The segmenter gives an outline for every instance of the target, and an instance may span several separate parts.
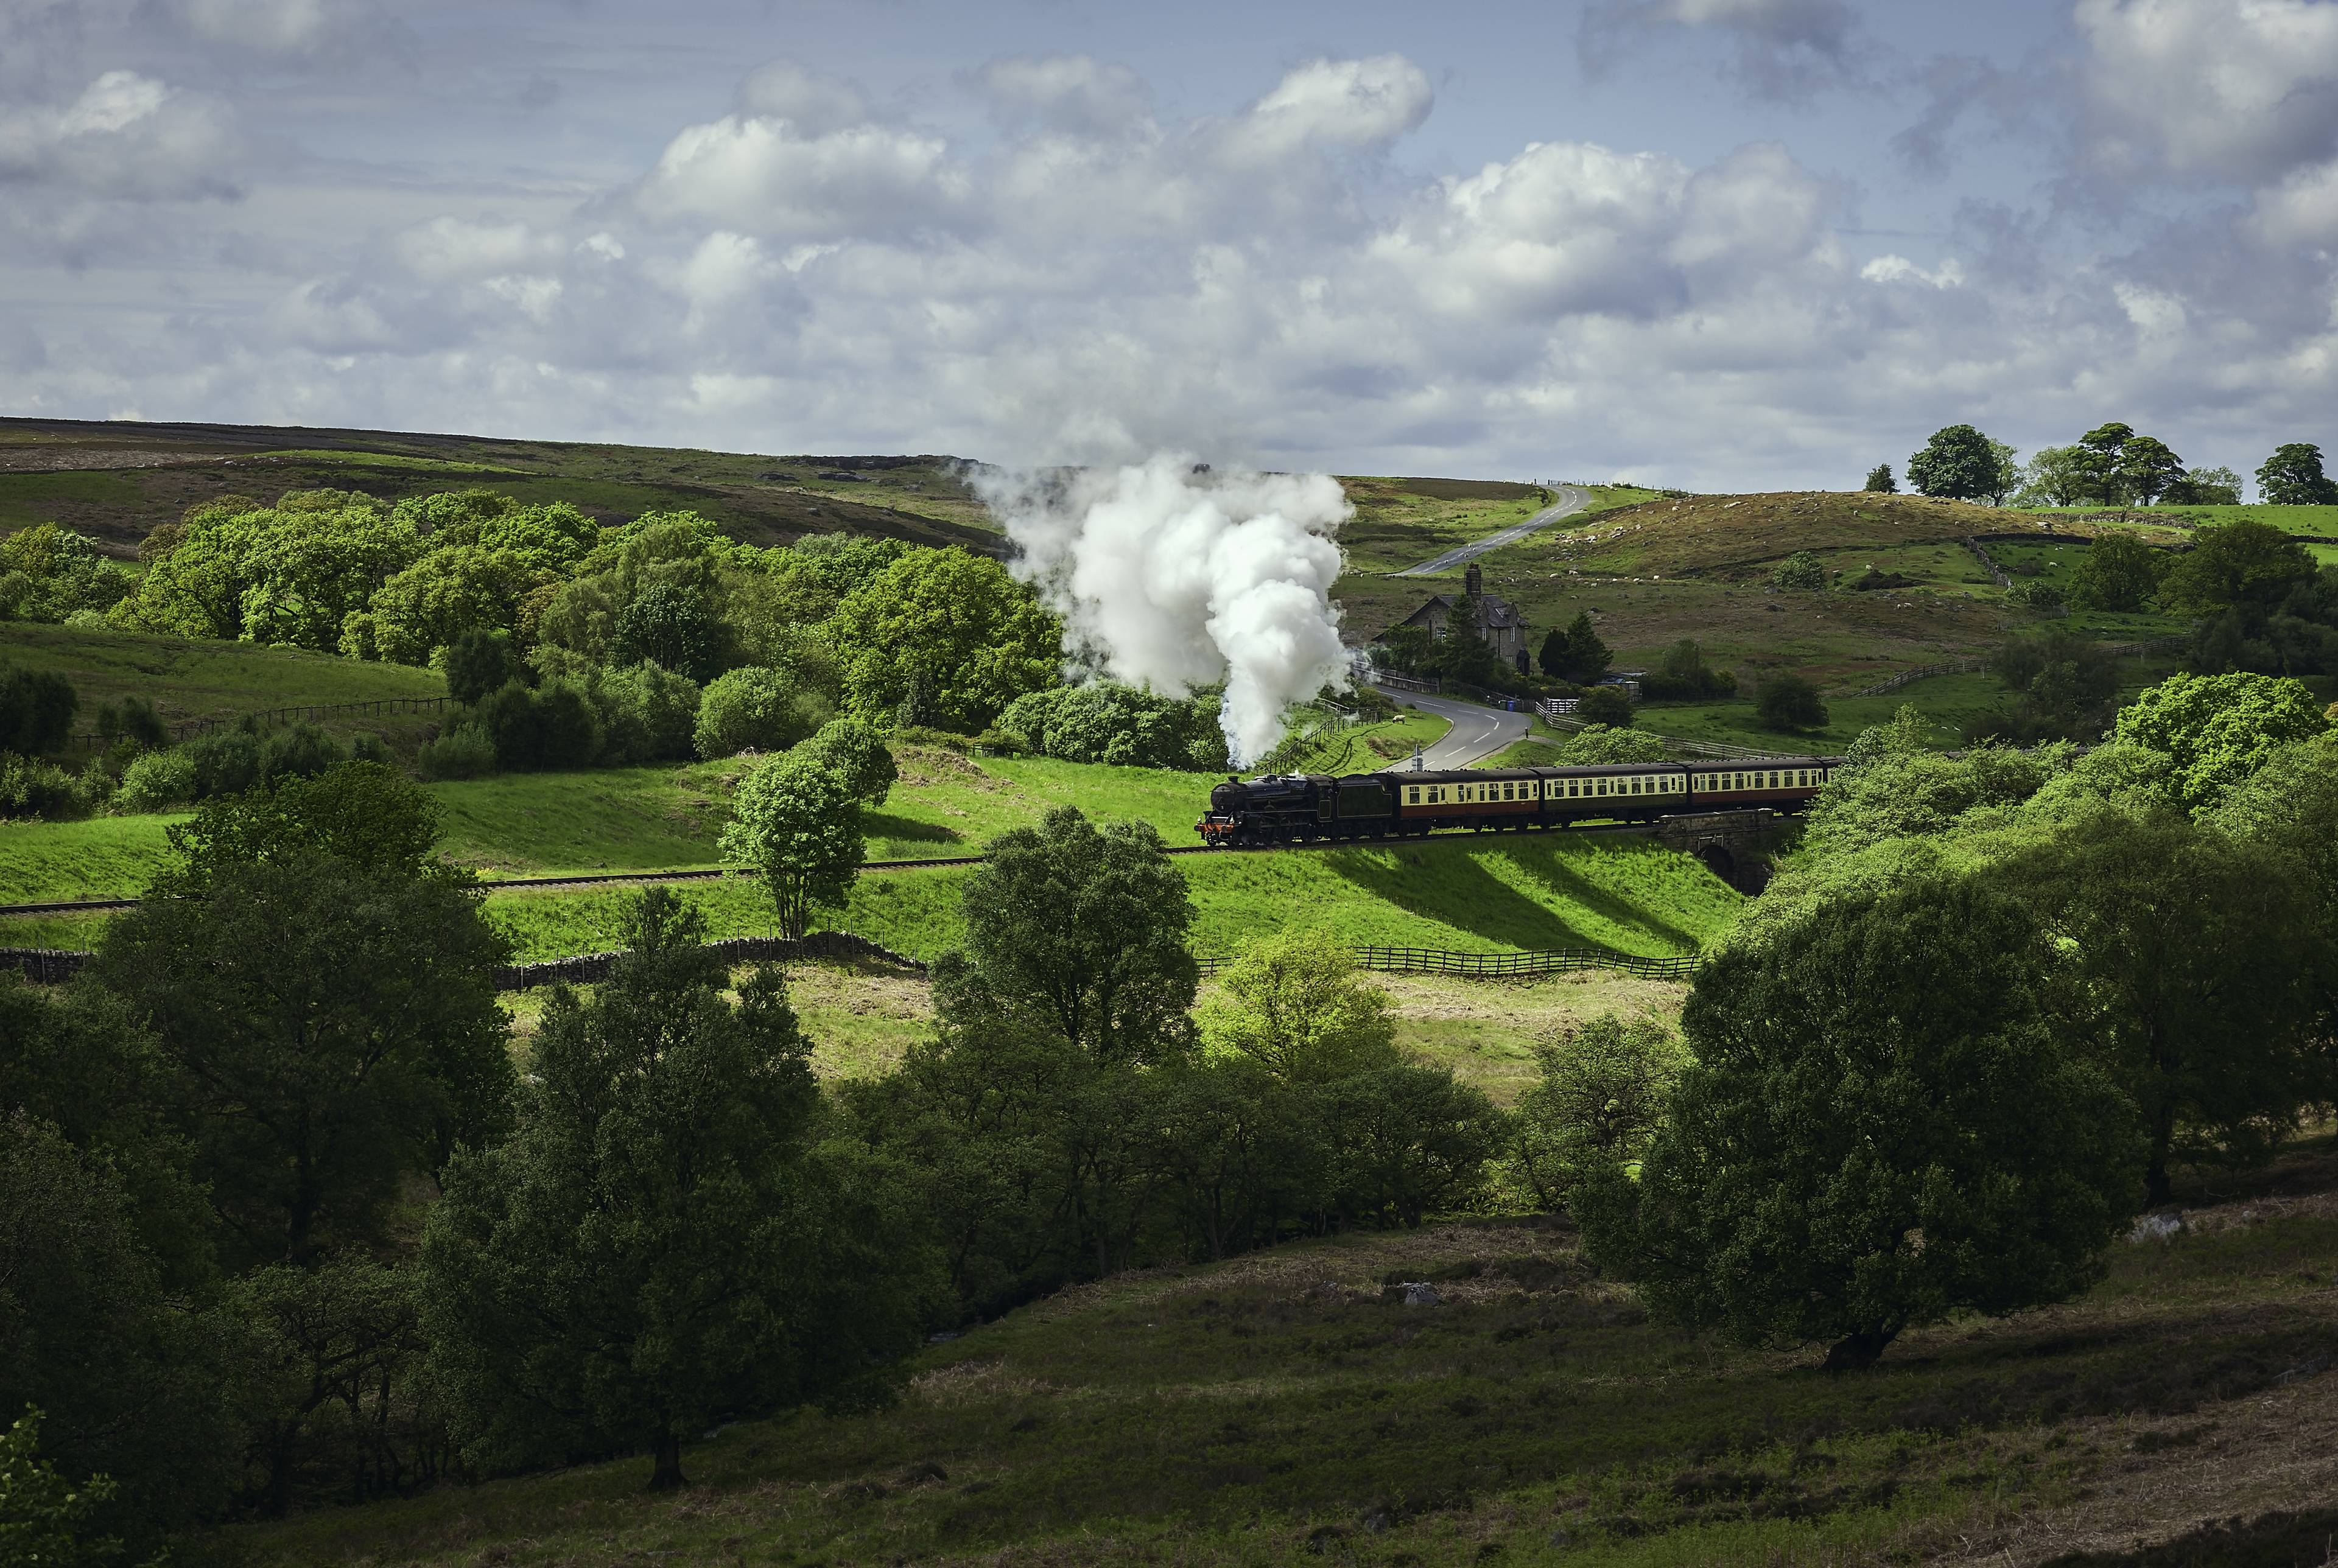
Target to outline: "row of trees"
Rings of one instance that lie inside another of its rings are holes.
[[[1911,486],[1924,495],[2033,506],[2192,505],[2239,505],[2242,478],[2227,467],[2189,468],[2166,443],[2117,421],[2093,428],[2070,446],[2043,447],[2024,466],[2014,448],[1965,424],[1942,427],[1907,462],[1906,475]],[[2310,442],[2282,444],[2255,472],[2261,501],[2274,505],[2338,505],[2338,484],[2325,476],[2321,449]],[[1872,493],[1894,493],[1899,485],[1889,463],[1870,471],[1863,489]]]

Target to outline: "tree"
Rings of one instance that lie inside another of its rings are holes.
[[[1480,602],[1475,595],[1465,595],[1453,603],[1442,630],[1434,642],[1426,667],[1439,676],[1479,686],[1500,682],[1505,673],[1501,662],[1480,633]]]
[[[1810,592],[1823,591],[1827,585],[1827,572],[1818,557],[1809,551],[1796,551],[1784,558],[1769,576],[1773,586]]]
[[[2264,846],[2236,842],[2164,808],[2137,811],[2102,807],[2061,825],[2051,843],[2009,864],[2001,878],[2036,909],[2048,935],[2065,944],[2076,973],[2056,996],[2068,1034],[2089,1041],[2139,1108],[2147,1143],[2145,1201],[2164,1204],[2171,1194],[2170,1165],[2180,1159],[2243,1165],[2265,1160],[2304,1107],[2330,1098],[2338,1079],[2306,1028],[2313,1015],[2317,919],[2293,863]]]
[[[547,571],[519,554],[465,544],[436,548],[388,578],[368,598],[362,611],[348,615],[338,628],[338,647],[345,656],[423,665],[467,632],[513,629],[528,595],[553,580]]]
[[[2228,467],[2189,468],[2168,490],[2164,499],[2168,503],[2198,505],[2236,505],[2241,504],[2242,478]]]
[[[2255,472],[2262,502],[2270,505],[2326,505],[2338,503],[2338,484],[2324,476],[2323,454],[2317,444],[2290,443],[2280,446]]]
[[[38,1453],[39,1432],[44,1417],[37,1406],[27,1406],[5,1433],[0,1433],[0,1563],[11,1568],[45,1568],[51,1564],[92,1568],[119,1561],[123,1548],[118,1536],[100,1534],[99,1517],[119,1491],[110,1475],[97,1475],[76,1485],[63,1477]]]
[[[718,846],[724,858],[760,869],[775,906],[781,936],[792,940],[805,936],[814,905],[841,906],[865,859],[860,803],[847,779],[825,757],[792,750],[760,762],[737,787],[732,800],[733,819],[722,831]]]
[[[803,1037],[775,969],[758,969],[726,1003],[724,963],[703,947],[704,923],[668,889],[652,888],[629,906],[623,938],[629,951],[589,1000],[558,990],[536,1035],[510,1140],[456,1158],[423,1238],[423,1321],[467,1450],[485,1464],[564,1458],[619,1446],[653,1454],[652,1490],[683,1486],[682,1442],[720,1418],[868,1390],[917,1342],[927,1253],[904,1228],[874,1171],[839,1170],[814,1147],[819,1096]],[[838,1179],[849,1174],[868,1183],[857,1193]]]
[[[2176,454],[2154,436],[2137,436],[2125,442],[2118,452],[2112,476],[2123,491],[2146,507],[2184,477],[2184,465]]]
[[[1016,697],[1058,684],[1063,657],[1060,625],[999,563],[954,548],[910,551],[846,596],[828,623],[829,638],[840,653],[849,706],[864,718],[884,723],[920,683],[941,722],[972,732],[986,727]]]
[[[1955,425],[1935,431],[1924,448],[1911,457],[1906,469],[1910,483],[1924,495],[1957,499],[1974,499],[1998,492],[1999,458],[1991,440],[1970,425]]]
[[[1388,627],[1374,642],[1380,656],[1375,661],[1398,673],[1421,673],[1430,654],[1433,641],[1425,627],[1398,624]],[[1565,639],[1563,631],[1555,628],[1545,639],[1544,652],[1547,655],[1555,644],[1563,649]],[[1551,666],[1545,662],[1546,672],[1551,672]]]
[[[1203,1030],[1213,1047],[1244,1056],[1285,1083],[1319,1083],[1398,1063],[1386,994],[1359,979],[1353,954],[1320,931],[1288,930],[1248,942],[1220,980],[1229,999],[1207,1011]]]
[[[1863,487],[1864,493],[1876,494],[1897,494],[1898,485],[1891,465],[1887,462],[1879,464],[1869,472]]]
[[[1846,894],[1714,956],[1700,972],[1682,1022],[1693,1056],[1635,1181],[1612,1165],[1596,1174],[1578,1204],[1591,1256],[1634,1279],[1656,1311],[1687,1326],[1721,1328],[1751,1345],[1830,1341],[1829,1369],[1870,1367],[1902,1331],[1969,1311],[1999,1315],[2072,1296],[2100,1276],[2099,1254],[2132,1209],[2138,1161],[2133,1109],[2102,1072],[2068,1049],[2048,1023],[2043,1000],[2054,983],[2040,931],[2018,903],[1983,887],[1938,873]]]
[[[368,819],[368,808],[396,800],[377,765],[352,765],[295,797],[199,817],[182,841],[188,862],[106,928],[91,976],[123,999],[174,1073],[213,1205],[249,1259],[307,1262],[331,1240],[370,1237],[406,1175],[436,1170],[456,1142],[495,1129],[510,1081],[504,1014],[495,1000],[494,968],[508,959],[508,944],[482,919],[476,895],[454,877],[413,862],[413,827]]]
[[[1562,635],[1555,631],[1546,642],[1543,651],[1545,672],[1577,684],[1594,685],[1605,676],[1612,662],[1612,652],[1598,634],[1587,610],[1580,610],[1567,627],[1558,649],[1555,650],[1552,642]],[[1550,657],[1555,651],[1561,653],[1555,666]]]
[[[2022,483],[2014,501],[2020,505],[2076,506],[2095,497],[2092,459],[2085,446],[2077,446],[2040,447],[2022,471]]]
[[[467,722],[491,739],[498,765],[506,769],[558,769],[588,767],[601,757],[604,740],[599,712],[585,686],[574,679],[550,679],[535,689],[516,681],[506,685],[481,701]]]
[[[2179,611],[2210,612],[2249,603],[2269,606],[2313,578],[2317,566],[2302,544],[2281,530],[2249,518],[2196,531],[2191,548],[2181,553],[2161,581],[2159,597],[2164,606]]]
[[[1757,719],[1765,729],[1789,732],[1824,728],[1829,721],[1827,710],[1816,689],[1806,678],[1791,671],[1781,671],[1764,680],[1758,690],[1755,704]]]
[[[1659,1019],[1645,1016],[1627,1022],[1609,1013],[1533,1048],[1538,1069],[1537,1080],[1518,1098],[1508,1126],[1505,1161],[1512,1177],[1545,1211],[1557,1211],[1587,1173],[1608,1166],[1637,1166],[1661,1124],[1663,1111],[1687,1058],[1678,1041]]]
[[[1604,726],[1616,730],[1629,730],[1636,716],[1635,708],[1627,690],[1624,686],[1602,684],[1593,688],[1577,700],[1570,716],[1588,726]]]
[[[818,730],[827,710],[813,696],[791,687],[778,671],[752,666],[728,671],[710,683],[701,694],[693,735],[700,757],[712,760],[747,750],[780,751],[797,744]]]
[[[825,761],[841,779],[853,798],[865,807],[883,805],[899,775],[896,760],[879,732],[863,720],[849,716],[825,723],[810,739],[801,743],[801,750]]]
[[[2018,461],[2018,450],[2006,443],[1992,440],[1989,443],[1993,457],[1993,474],[1990,485],[1985,495],[1992,505],[2002,506],[2020,485],[2023,471]]]
[[[43,1411],[41,1449],[69,1477],[109,1473],[119,1486],[108,1507],[91,1509],[108,1532],[139,1534],[190,1524],[213,1514],[227,1501],[241,1457],[238,1410],[228,1372],[240,1347],[229,1323],[188,1310],[164,1289],[163,1277],[140,1242],[128,1198],[101,1153],[75,1150],[54,1128],[19,1111],[0,1110],[0,1409],[20,1415],[32,1406]],[[17,1485],[31,1480],[20,1471],[0,1476],[0,1544],[30,1511]],[[22,1450],[1,1463],[23,1463]]]
[[[533,674],[514,647],[508,633],[497,627],[474,626],[458,633],[445,648],[443,662],[449,694],[458,704],[476,705],[492,693],[515,681],[530,683]]]
[[[2072,574],[2069,598],[2073,607],[2133,613],[2144,610],[2157,592],[2162,577],[2176,562],[2169,552],[2155,549],[2131,534],[2106,534],[2089,544]]]
[[[616,616],[608,650],[611,662],[620,667],[650,662],[703,683],[718,671],[722,631],[702,592],[672,583],[654,583],[643,588]]]
[[[2327,732],[2331,722],[2304,684],[2294,680],[2245,673],[2213,676],[2176,674],[2145,691],[2117,715],[2117,739],[2166,754],[2174,764],[2175,803],[2195,811],[2212,808],[2234,787],[2254,774],[2285,745]]]
[[[967,936],[964,964],[936,972],[937,1005],[1027,1018],[1099,1061],[1143,1063],[1181,1054],[1191,1040],[1189,1013],[1197,984],[1197,967],[1184,943],[1194,913],[1182,873],[1165,858],[1158,833],[1144,821],[1094,824],[1074,806],[1051,808],[1037,828],[1015,828],[993,839],[962,894]]]
[[[1664,737],[1648,732],[1592,721],[1559,742],[1556,760],[1560,765],[1572,767],[1622,763],[1665,761],[1671,755],[1671,743]],[[1621,689],[1602,687],[1591,695],[1597,696]]]
[[[2057,627],[2038,637],[2017,638],[2003,645],[1990,662],[1990,669],[2019,699],[2010,714],[1980,716],[1966,728],[1965,737],[1970,742],[1996,738],[2029,747],[2048,740],[2095,740],[2109,727],[2117,683],[2117,661],[2087,637]]]
[[[55,672],[16,668],[0,677],[0,751],[32,757],[57,750],[66,743],[79,704],[79,695],[68,679]]]

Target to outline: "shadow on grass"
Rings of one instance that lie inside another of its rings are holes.
[[[867,812],[863,818],[864,838],[933,843],[958,843],[965,837],[957,829],[945,825],[929,823],[883,812]]]
[[[1498,858],[1513,867],[1519,878],[1549,888],[1555,899],[1682,952],[1698,946],[1698,936],[1588,880],[1561,858],[1557,842],[1498,843],[1486,839],[1330,852],[1323,858],[1331,869],[1361,890],[1410,914],[1441,922],[1497,945],[1528,950],[1603,946],[1557,911],[1530,897],[1492,870],[1489,862]],[[1674,857],[1674,852],[1647,845],[1599,851]]]

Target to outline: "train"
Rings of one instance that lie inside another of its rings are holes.
[[[1642,822],[1675,815],[1760,808],[1800,813],[1847,760],[1841,757],[1781,757],[1723,762],[1648,763],[1450,770],[1386,771],[1352,775],[1271,774],[1245,780],[1235,775],[1212,789],[1207,810],[1195,826],[1205,846],[1217,848],[1257,848],[1282,844],[1415,837],[1443,829],[1531,830],[1598,821]]]

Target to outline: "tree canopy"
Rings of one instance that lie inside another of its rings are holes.
[[[1957,499],[1974,499],[1999,494],[1999,456],[1991,440],[1970,424],[1946,426],[1934,433],[1924,447],[1910,458],[1906,470],[1910,483],[1924,495]]]

